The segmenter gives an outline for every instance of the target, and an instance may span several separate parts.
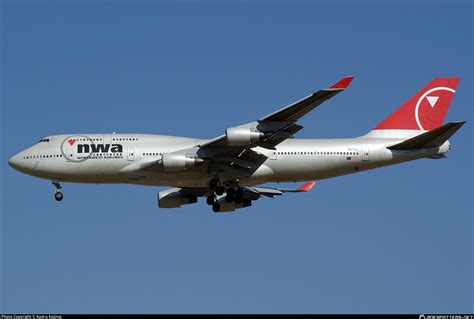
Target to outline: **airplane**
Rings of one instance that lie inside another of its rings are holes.
[[[119,183],[173,187],[158,193],[158,207],[163,208],[177,208],[181,206],[196,203],[199,197],[204,197],[214,212],[231,212],[248,206],[261,197],[274,197],[289,193],[309,192],[314,186],[316,181],[420,159],[442,159],[450,149],[449,139],[466,122],[443,122],[458,83],[459,78],[436,78],[365,135],[356,138],[334,139],[294,139],[294,135],[304,127],[296,122],[323,103],[346,89],[355,77],[347,76],[328,88],[320,90],[304,98],[253,122],[225,129],[224,134],[211,140],[171,136],[143,134],[71,134],[44,137],[36,144],[11,157],[8,162],[11,167],[23,173],[40,178],[50,180],[55,187],[55,199],[60,202],[63,198],[61,182],[90,183],[100,184]],[[295,190],[260,186],[272,182],[308,182]]]

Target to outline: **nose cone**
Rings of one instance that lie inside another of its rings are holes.
[[[13,168],[17,170],[21,169],[21,156],[18,154],[17,154],[13,156],[8,160],[8,164]]]

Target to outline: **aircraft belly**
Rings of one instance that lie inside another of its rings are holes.
[[[166,172],[168,173],[160,172],[150,171],[133,174],[126,174],[127,178],[130,183],[147,185],[162,186],[185,187],[203,187],[207,186],[210,178],[207,173],[201,170],[188,170],[190,171],[176,172]]]
[[[284,160],[274,166],[273,168],[275,173],[274,177],[275,181],[297,181],[318,180],[350,173],[361,164],[355,163],[345,163],[344,161],[337,159],[290,159]]]

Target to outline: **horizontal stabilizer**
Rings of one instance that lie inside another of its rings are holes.
[[[446,124],[442,126],[419,135],[404,141],[398,144],[388,147],[388,149],[393,150],[410,150],[427,149],[439,147],[445,143],[453,134],[463,126],[465,122],[452,122]]]

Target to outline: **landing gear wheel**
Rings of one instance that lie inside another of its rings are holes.
[[[60,181],[53,180],[52,183],[54,186],[56,190],[55,195],[54,194],[56,201],[61,201],[63,199],[63,195],[61,191],[60,191],[62,187],[59,182]]]
[[[225,201],[228,203],[232,203],[230,202],[234,201],[236,192],[233,188],[229,188],[226,193]]]
[[[208,196],[206,200],[206,203],[209,205],[213,205],[215,202],[215,198],[212,194],[211,196]]]
[[[236,204],[240,204],[243,203],[244,199],[243,197],[244,193],[242,188],[238,188],[235,195],[235,199],[234,199],[236,203]]]
[[[225,191],[224,187],[220,186],[216,187],[215,191],[216,195],[220,196],[223,195],[224,191]]]
[[[215,202],[212,206],[212,210],[217,213],[218,212],[221,210],[221,205],[217,202]]]
[[[54,196],[55,196],[56,201],[61,201],[63,199],[63,195],[62,192],[58,191],[57,191]]]

